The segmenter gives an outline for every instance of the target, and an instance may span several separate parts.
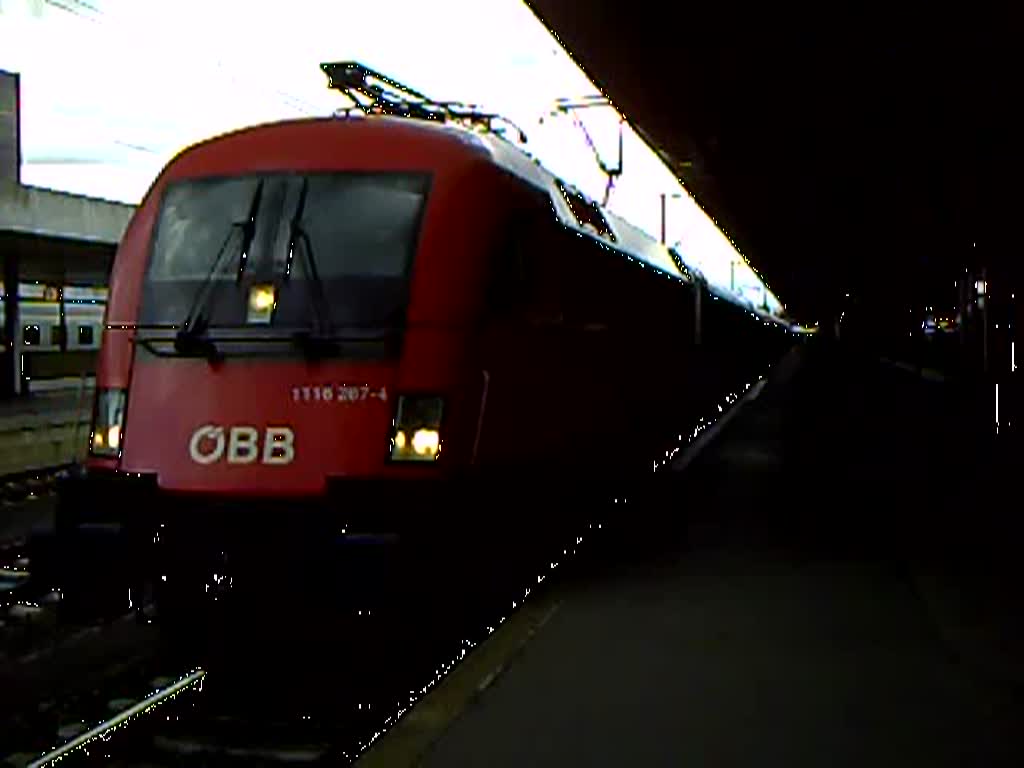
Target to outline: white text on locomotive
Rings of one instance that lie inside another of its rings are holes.
[[[259,461],[267,465],[284,465],[292,462],[295,455],[293,431],[289,428],[269,426],[265,428],[261,446],[259,429],[251,426],[236,426],[228,428],[207,423],[195,430],[189,442],[189,453],[194,462],[204,465],[212,464],[224,458],[229,464],[250,464]]]

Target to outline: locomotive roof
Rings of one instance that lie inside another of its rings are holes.
[[[341,120],[351,119],[376,121],[382,124],[411,126],[428,133],[441,132],[463,142],[468,142],[486,151],[495,164],[545,193],[550,199],[560,222],[565,226],[680,280],[689,280],[678,266],[667,248],[642,230],[604,208],[569,184],[558,178],[544,167],[538,160],[504,138],[492,132],[475,131],[456,124],[376,115],[368,116],[335,118]],[[615,237],[608,237],[583,226],[574,214],[560,187],[560,183],[570,191],[581,196],[600,211]]]
[[[677,279],[690,281],[690,277],[679,268],[669,248],[625,219],[604,208],[555,176],[537,160],[504,138],[488,133],[480,134],[474,133],[482,145],[486,147],[497,164],[548,194],[563,225],[594,239]],[[567,186],[574,192],[581,195],[600,210],[614,233],[617,242],[611,243],[609,239],[581,226],[563,194],[560,184]],[[714,294],[763,319],[777,323],[785,323],[781,319],[756,307],[751,306],[751,302],[709,283],[706,287]]]
[[[473,131],[458,125],[415,121],[428,130],[444,130],[457,132],[463,136],[470,136],[482,147],[487,149],[496,164],[547,194],[551,200],[559,220],[563,225],[662,272],[684,281],[690,281],[690,277],[679,268],[668,247],[625,219],[611,212],[552,174],[538,160],[501,136],[490,132]],[[573,212],[562,190],[563,186],[583,197],[601,212],[614,234],[614,240],[582,226]],[[709,283],[707,287],[712,294],[724,299],[761,318],[778,323],[781,319],[754,306],[747,300]],[[412,122],[401,118],[375,117],[381,119]]]
[[[557,178],[535,159],[509,141],[492,133],[475,131],[453,123],[376,115],[282,121],[249,127],[202,142],[184,151],[176,160],[187,167],[196,161],[208,167],[210,159],[204,150],[212,149],[223,139],[241,140],[268,131],[278,131],[310,124],[324,126],[331,123],[353,123],[374,132],[375,128],[403,134],[403,141],[415,141],[417,137],[427,141],[439,142],[454,152],[477,151],[490,157],[493,163],[543,192],[551,200],[559,220],[563,225],[678,279],[686,280],[687,276],[677,266],[667,248],[627,221],[596,204],[569,184]],[[570,193],[578,195],[600,211],[613,236],[604,236],[585,227],[578,221],[560,187],[560,182]]]
[[[669,248],[623,218],[611,212],[547,170],[539,161],[505,138],[492,132],[474,130],[455,123],[378,115],[349,116],[285,121],[249,127],[193,146],[179,157],[187,162],[186,156],[220,139],[304,124],[355,123],[374,129],[378,127],[388,132],[400,131],[407,137],[414,136],[451,141],[451,148],[457,151],[456,145],[460,145],[463,151],[475,149],[486,154],[499,167],[536,188],[548,197],[561,224],[574,231],[672,278],[687,282],[691,279],[677,264]],[[582,198],[589,209],[604,218],[604,232],[583,224],[574,213],[566,195]],[[750,312],[749,307],[737,297],[715,290],[714,293]],[[778,322],[779,318],[755,309],[756,315]]]

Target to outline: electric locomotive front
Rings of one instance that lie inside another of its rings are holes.
[[[387,119],[295,121],[251,128],[194,146],[170,163],[136,212],[116,256],[99,367],[90,454],[85,470],[62,488],[58,513],[64,530],[97,520],[117,522],[135,558],[160,530],[163,542],[179,541],[185,559],[195,559],[198,545],[214,550],[241,539],[279,541],[292,534],[323,541],[356,529],[391,533],[423,518],[427,498],[445,500],[446,482],[472,465],[484,394],[480,372],[473,369],[468,341],[480,306],[489,263],[481,254],[500,227],[501,207],[493,202],[501,184],[487,154],[457,129]]]

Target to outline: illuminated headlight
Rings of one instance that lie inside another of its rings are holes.
[[[107,457],[119,457],[123,441],[124,416],[126,400],[126,389],[102,389],[97,391],[95,412],[90,443],[90,450],[93,455]]]
[[[250,290],[248,305],[247,322],[251,324],[270,324],[276,300],[275,289],[273,285],[253,285]]]
[[[441,423],[443,412],[443,399],[439,397],[407,396],[398,396],[391,442],[390,458],[395,461],[435,461],[439,454],[441,445]]]

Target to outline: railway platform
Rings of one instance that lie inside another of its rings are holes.
[[[54,504],[49,492],[55,470],[84,456],[90,426],[93,386],[89,380],[34,393],[26,397],[0,401],[0,544],[26,538],[34,531],[45,531],[52,528]]]
[[[673,475],[657,508],[635,511],[583,553],[550,598],[542,620],[511,620],[361,758],[361,765],[490,766],[637,765],[832,765],[1024,765],[1024,628],[1018,614],[1020,587],[1013,533],[1000,502],[1006,481],[963,445],[963,414],[952,390],[942,381],[814,342],[773,372],[766,384],[685,471]]]
[[[74,458],[80,458],[85,448],[91,415],[93,388],[89,382],[35,393],[23,398],[0,401],[0,477],[68,463]]]

